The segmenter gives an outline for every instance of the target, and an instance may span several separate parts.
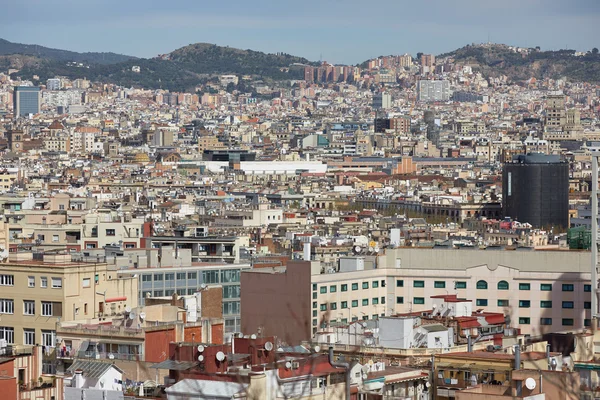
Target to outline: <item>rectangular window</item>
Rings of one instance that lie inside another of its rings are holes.
[[[229,269],[227,270],[222,270],[221,273],[221,282],[223,283],[227,283],[240,282],[240,270],[238,269]],[[189,276],[188,279],[190,279]]]
[[[0,339],[4,339],[9,344],[14,344],[14,328],[12,327],[0,327]]]
[[[313,302],[312,305],[313,303],[313,308],[317,308],[318,304],[317,302]]]
[[[425,301],[423,297],[415,297],[413,300],[413,304],[418,304],[420,305],[425,304]]]
[[[445,288],[446,286],[446,285],[445,281],[435,281],[434,284],[434,288]]]
[[[115,236],[116,234],[115,229],[106,229],[106,236]]]
[[[329,289],[330,293],[334,293],[337,292],[337,286],[335,285],[330,285],[330,288]]]
[[[396,282],[396,286],[399,287],[404,287],[404,281],[402,280],[397,280]]]
[[[497,303],[498,305],[498,307],[508,307],[509,305],[509,300],[505,299],[499,299]]]
[[[52,242],[56,243],[59,242],[59,235],[53,235],[52,238]]]
[[[330,310],[337,310],[337,303],[335,302],[331,302],[329,306],[330,306]]]
[[[35,345],[35,329],[29,329],[25,328],[24,331],[24,344],[27,345]]]
[[[14,314],[14,300],[10,299],[0,299],[0,314]]]
[[[346,284],[342,284],[341,286],[341,290],[342,292],[346,292],[348,289],[348,285]]]
[[[358,283],[352,283],[352,288],[353,292],[354,290],[358,290]]]
[[[327,287],[325,286],[321,286],[320,289],[320,293],[322,294],[326,294],[327,292]]]
[[[42,301],[42,310],[41,315],[44,316],[53,316],[53,304],[52,302],[48,302]]]
[[[11,275],[4,274],[0,275],[0,286],[14,286],[14,275]]]
[[[358,307],[358,300],[352,300],[352,306],[353,308]]]
[[[313,315],[312,313],[313,318],[318,316],[318,312],[317,310],[313,310]]]
[[[318,295],[317,292],[313,292],[312,295],[312,299],[314,299],[312,300],[317,299]]]
[[[379,303],[379,298],[375,297],[376,298],[372,298],[372,304],[374,305],[378,305]]]
[[[142,282],[151,282],[152,280],[152,275],[150,274],[145,274],[143,275],[142,276]]]
[[[584,302],[584,309],[591,309],[591,302]]]
[[[62,288],[62,278],[54,277],[51,278],[52,288]]]
[[[540,290],[543,291],[551,291],[552,289],[552,284],[550,283],[542,283],[540,286]]]
[[[178,272],[176,275],[176,279],[179,280],[185,280],[186,278],[186,273],[184,272]]]
[[[83,278],[82,281],[82,286],[83,288],[87,288],[91,287],[91,278]]]
[[[562,325],[565,326],[573,326],[574,324],[574,320],[571,318],[566,318],[562,319]]]
[[[28,276],[28,287],[31,288],[35,287],[35,277],[31,276]]]
[[[165,273],[165,281],[173,281],[175,277],[174,273]]]
[[[476,305],[479,306],[487,306],[488,304],[488,300],[486,299],[476,299]]]
[[[574,285],[572,284],[562,284],[562,291],[565,292],[570,292],[574,291]]]
[[[223,286],[223,298],[229,299],[232,298],[240,298],[240,285],[229,285],[227,286]]]
[[[312,290],[315,291],[317,290],[317,284],[313,284],[312,286]]]
[[[519,320],[519,324],[526,325],[530,324],[530,318],[528,317],[520,317]]]
[[[519,283],[519,290],[530,290],[530,283]]]
[[[541,318],[540,321],[540,325],[552,325],[552,318]]]
[[[31,300],[24,300],[23,303],[23,314],[26,315],[35,315],[35,301]]]
[[[522,308],[529,308],[530,306],[530,301],[528,300],[520,300],[519,303],[519,307]]]
[[[368,289],[369,287],[369,283],[367,282],[363,282],[362,285],[362,289]]]
[[[347,301],[342,301],[341,304],[341,308],[343,309],[347,309],[348,307]]]
[[[373,281],[372,284],[372,288],[378,288],[379,286],[379,281]]]
[[[540,301],[540,308],[552,308],[552,301],[544,300],[542,301]]]
[[[589,319],[584,319],[584,326],[587,327],[591,326],[591,320]]]
[[[188,280],[197,280],[197,273],[195,272],[188,272],[187,277]]]
[[[219,271],[215,270],[210,270],[206,271],[202,271],[202,282],[206,284],[215,284],[219,283]],[[183,273],[183,275],[182,279],[185,279],[186,277],[185,273]],[[195,278],[189,278],[187,279],[193,280],[197,279]]]
[[[157,281],[163,281],[163,274],[161,273],[155,273],[154,275],[154,279],[155,283]]]
[[[591,285],[589,284],[584,284],[584,292],[591,292]]]
[[[416,288],[424,288],[424,281],[420,280],[415,280],[413,286]]]
[[[320,311],[327,311],[327,304],[320,304]]]
[[[369,304],[369,300],[367,299],[362,299],[362,306],[368,306]]]
[[[467,287],[467,282],[463,281],[456,281],[454,287],[455,285],[455,289],[466,289]]]
[[[400,296],[396,297],[396,304],[404,304],[404,297]]]
[[[382,296],[380,299],[380,303],[382,304],[386,304],[385,297]]]
[[[52,330],[42,330],[42,340],[41,345],[44,346],[53,347],[55,346],[56,338],[56,332]]]
[[[574,302],[572,301],[563,301],[562,304],[562,308],[565,309],[573,309],[574,307]]]

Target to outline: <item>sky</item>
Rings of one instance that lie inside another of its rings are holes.
[[[356,64],[376,56],[419,52],[439,54],[473,43],[491,42],[530,47],[540,46],[544,50],[570,49],[585,50],[600,46],[600,0],[387,0],[173,0],[167,1],[145,0],[0,0],[0,38],[15,42],[33,44],[74,51],[109,51],[141,57],[153,57],[192,43],[205,42],[226,46],[270,52],[280,52],[335,63]]]

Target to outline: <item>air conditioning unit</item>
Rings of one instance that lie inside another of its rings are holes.
[[[299,362],[295,361],[293,361],[291,366],[293,370],[294,369],[298,369],[300,366]]]

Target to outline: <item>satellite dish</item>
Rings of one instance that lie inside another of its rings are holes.
[[[373,252],[374,250],[375,249],[371,246],[369,246],[369,252]]]
[[[380,250],[379,246],[375,246],[374,250],[377,254]]]
[[[431,385],[432,384],[428,381],[429,382],[425,382],[427,383],[425,384],[428,389]]]
[[[321,350],[319,345],[315,345],[313,349],[314,349],[315,353],[319,353],[320,351]]]
[[[132,320],[136,318],[136,314],[134,312],[130,312],[129,315],[129,319]]]
[[[198,361],[201,362],[205,361],[204,360],[204,356],[203,355],[199,355],[198,357]]]
[[[256,339],[257,337],[257,335],[255,334],[253,334],[249,337],[252,339]]]
[[[221,362],[225,360],[225,355],[222,351],[218,351],[216,355],[216,359]]]
[[[198,345],[197,348],[198,352],[202,353],[204,350],[206,348],[202,345]]]
[[[289,370],[290,369],[292,368],[292,363],[289,361],[288,360],[285,364],[285,368]]]
[[[354,252],[356,253],[360,253],[361,251],[361,247],[357,245],[357,246],[354,247]]]
[[[202,290],[205,290],[207,287],[208,286],[204,283],[203,282],[200,286],[201,291]]]
[[[536,380],[530,377],[528,378],[527,378],[525,382],[525,387],[526,385],[527,389],[532,390],[536,388]]]
[[[141,312],[139,315],[140,319],[142,319],[142,320],[146,318],[146,314],[145,312]]]
[[[273,349],[273,343],[269,341],[267,341],[264,345],[265,350],[270,351],[274,350]]]
[[[108,356],[109,359],[113,360],[114,358],[114,354],[110,353]]]
[[[131,307],[127,306],[125,308],[125,312],[128,313],[132,312],[131,311]]]

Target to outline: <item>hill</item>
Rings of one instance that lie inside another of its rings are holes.
[[[583,55],[576,55],[575,50],[544,51],[537,49],[527,49],[527,53],[520,53],[515,51],[509,46],[497,44],[489,45],[469,45],[448,53],[440,55],[437,59],[446,58],[452,58],[456,63],[471,65],[475,71],[479,71],[486,77],[495,77],[501,75],[505,75],[513,81],[525,80],[533,77],[537,79],[552,78],[550,79],[566,78],[572,81],[580,81],[594,83],[600,83],[600,56],[596,50]]]
[[[0,56],[19,55],[23,55],[35,57],[39,59],[44,59],[67,62],[75,62],[97,64],[113,64],[133,59],[135,59],[135,57],[109,52],[92,52],[80,53],[71,51],[49,48],[44,46],[16,43],[10,42],[0,38]]]

